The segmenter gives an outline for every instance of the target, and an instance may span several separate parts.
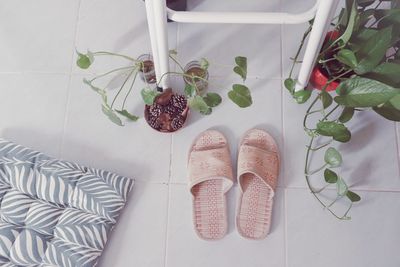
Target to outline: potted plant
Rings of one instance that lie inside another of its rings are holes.
[[[375,112],[385,119],[396,121],[400,121],[400,10],[397,2],[393,1],[396,8],[388,9],[380,8],[383,1],[361,0],[347,0],[346,5],[332,23],[333,29],[328,33],[323,46],[317,58],[315,67],[311,76],[310,83],[320,90],[310,104],[304,117],[303,127],[310,139],[306,152],[304,173],[306,182],[312,194],[322,206],[339,219],[350,219],[349,212],[354,202],[360,201],[361,197],[351,190],[345,180],[335,168],[339,168],[342,162],[342,156],[338,150],[332,146],[335,142],[346,143],[352,138],[350,130],[346,125],[353,117],[355,112]],[[299,48],[293,60],[293,65],[289,75],[284,84],[296,101],[301,104],[307,102],[312,95],[311,90],[294,91],[296,80],[292,78],[294,65],[298,63],[298,57],[305,41],[312,28],[312,21],[310,25],[304,35]],[[323,150],[324,165],[314,170],[310,170],[311,155]],[[331,186],[336,187],[336,196],[328,201],[322,199],[322,194]],[[311,176],[320,175],[325,185],[317,189],[311,182]],[[347,202],[348,206],[343,213],[338,213],[334,207],[340,199]],[[310,116],[319,116],[316,125],[310,125]],[[328,139],[324,143],[316,145],[322,139]]]
[[[209,61],[204,58],[197,61],[192,61],[184,68],[177,58],[177,51],[170,51],[170,59],[176,63],[180,70],[172,72],[163,73],[157,84],[154,69],[154,63],[150,54],[144,54],[136,58],[115,53],[102,51],[94,52],[89,51],[85,54],[78,52],[77,65],[83,69],[87,69],[93,64],[95,57],[104,56],[122,57],[126,60],[128,64],[111,70],[96,76],[90,79],[84,79],[84,83],[101,96],[102,100],[102,111],[112,122],[123,127],[122,117],[129,121],[137,121],[140,117],[129,112],[126,103],[128,98],[135,86],[138,74],[146,85],[141,91],[141,95],[144,102],[144,116],[147,123],[154,129],[160,132],[173,132],[178,130],[183,127],[189,113],[189,109],[197,111],[204,115],[208,115],[212,113],[213,108],[221,104],[222,98],[218,93],[212,92],[206,92],[208,85],[208,73]],[[252,101],[250,90],[243,84],[234,84],[228,94],[229,98],[240,107],[243,108],[250,106]],[[160,82],[168,75],[177,75],[182,77],[185,82],[185,87],[182,94],[178,92],[183,90],[169,88],[163,91],[159,88]],[[123,78],[118,90],[114,95],[110,102],[107,88],[101,87],[97,84],[97,80],[104,79],[113,80],[117,76],[121,76],[121,72]],[[245,82],[247,74],[247,58],[239,56],[235,58],[235,64],[233,71],[237,73]]]

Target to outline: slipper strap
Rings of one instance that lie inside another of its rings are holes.
[[[189,187],[191,188],[198,183],[213,179],[219,179],[223,178],[226,182],[225,191],[229,190],[229,189],[233,184],[233,177],[231,159],[230,153],[228,147],[222,147],[218,148],[196,151],[191,151],[188,163],[189,175]]]
[[[277,184],[277,179],[279,172],[279,160],[277,152],[263,150],[257,147],[246,145],[241,145],[240,148],[238,160],[238,177],[240,177],[244,174],[249,173],[253,173],[259,177],[268,185],[275,191]]]

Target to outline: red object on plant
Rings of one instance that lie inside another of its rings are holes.
[[[319,89],[317,90],[322,90],[325,86],[329,79],[328,78],[321,70],[322,69],[318,66],[316,66],[313,70],[310,77],[310,82],[314,88]],[[329,91],[333,91],[338,87],[339,83],[340,82],[334,81],[327,86],[325,90],[329,92]]]
[[[310,78],[310,82],[312,86],[316,89],[321,90],[325,87],[326,83],[329,81],[329,77],[323,72],[321,67],[317,64],[314,68],[311,74]],[[324,40],[324,44],[330,40],[336,40],[340,35],[339,31],[331,31],[326,34],[326,36]],[[333,91],[337,88],[340,83],[341,82],[333,81],[327,86],[325,90],[329,92],[329,91]]]

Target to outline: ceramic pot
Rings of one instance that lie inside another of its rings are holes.
[[[184,127],[186,121],[189,113],[189,108],[185,96],[174,93],[171,88],[168,88],[159,95],[156,98],[153,105],[145,105],[144,116],[147,123],[155,130],[161,132],[167,133],[171,133],[176,131]]]

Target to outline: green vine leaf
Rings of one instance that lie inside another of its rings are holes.
[[[337,167],[341,165],[342,161],[342,157],[341,155],[335,148],[331,147],[327,149],[324,156],[324,159],[327,164],[332,167]]]
[[[89,68],[94,61],[94,57],[93,54],[89,51],[88,50],[87,54],[83,54],[77,51],[76,51],[78,55],[77,61],[76,62],[77,66],[83,69],[85,69]]]
[[[102,97],[103,103],[107,105],[107,95],[106,90],[100,88],[93,85],[90,81],[85,78],[83,79],[83,83],[87,85],[94,91]]]
[[[341,142],[348,142],[351,138],[351,134],[350,132],[345,125],[341,123],[337,123],[333,121],[321,121],[317,123],[317,133],[324,136],[328,136],[333,137],[334,140]]]
[[[153,104],[155,99],[160,93],[156,91],[149,88],[143,88],[141,91],[141,95],[143,100],[146,105],[151,105]]]
[[[320,96],[322,103],[324,109],[328,108],[332,103],[333,101],[333,99],[331,95],[325,91],[322,91],[320,94]]]
[[[233,70],[236,73],[245,81],[247,77],[247,58],[242,56],[237,56],[239,57],[235,57],[235,61],[236,65]]]
[[[328,169],[325,169],[324,173],[324,177],[326,182],[332,184],[337,182],[338,178],[337,174],[333,171],[327,168]]]
[[[400,110],[400,94],[395,96],[389,100],[390,103],[395,109]]]
[[[342,123],[346,123],[346,122],[350,121],[353,116],[355,111],[353,107],[345,107],[342,112],[338,120]]]
[[[378,31],[365,42],[357,53],[357,58],[359,58],[359,62],[354,70],[357,74],[361,75],[371,71],[380,63],[390,45],[392,38],[392,26],[388,27]]]
[[[244,108],[248,107],[252,105],[252,99],[250,91],[245,85],[237,84],[232,85],[232,90],[228,92],[228,96],[233,102],[239,106],[239,107]]]
[[[373,109],[376,113],[385,118],[392,121],[400,121],[400,110],[397,109],[393,107],[390,103],[386,103],[385,105],[378,107],[373,107]]]
[[[121,119],[120,119],[108,105],[102,104],[102,110],[105,115],[114,123],[119,126],[123,126]]]
[[[339,177],[336,183],[337,192],[338,196],[342,196],[341,197],[346,195],[348,191],[348,187],[344,180],[340,177]]]
[[[385,103],[389,100],[396,95],[400,94],[400,90],[388,85],[378,81],[366,78],[359,77],[355,77],[341,82],[336,91],[341,95],[334,97],[335,102],[341,105],[352,107],[373,107]]]
[[[209,67],[209,61],[205,58],[201,58],[200,61],[200,66],[203,70],[207,70]]]
[[[352,191],[348,190],[346,194],[346,195],[351,202],[357,202],[361,200],[361,197],[357,194]]]
[[[310,97],[312,93],[310,90],[299,90],[301,91],[294,92],[293,97],[298,104],[302,104],[306,102]]]
[[[212,113],[212,108],[207,105],[207,104],[201,96],[200,96],[197,95],[190,99],[189,98],[188,104],[190,107],[191,108],[199,112],[204,115],[208,115]]]
[[[211,93],[207,93],[203,98],[203,99],[208,106],[212,108],[218,106],[222,101],[222,99],[220,95],[219,94],[210,92]]]
[[[194,85],[192,84],[186,84],[184,90],[185,96],[188,98],[192,97],[196,95],[196,89]]]
[[[357,66],[358,63],[357,60],[356,56],[353,51],[352,51],[348,49],[341,49],[335,56],[335,57],[337,60],[353,69]]]
[[[123,116],[132,121],[136,121],[140,118],[139,117],[130,113],[125,109],[121,110],[114,110],[118,113]]]
[[[292,94],[294,93],[295,87],[295,81],[291,78],[287,78],[286,80],[285,78],[284,84],[285,88]]]

